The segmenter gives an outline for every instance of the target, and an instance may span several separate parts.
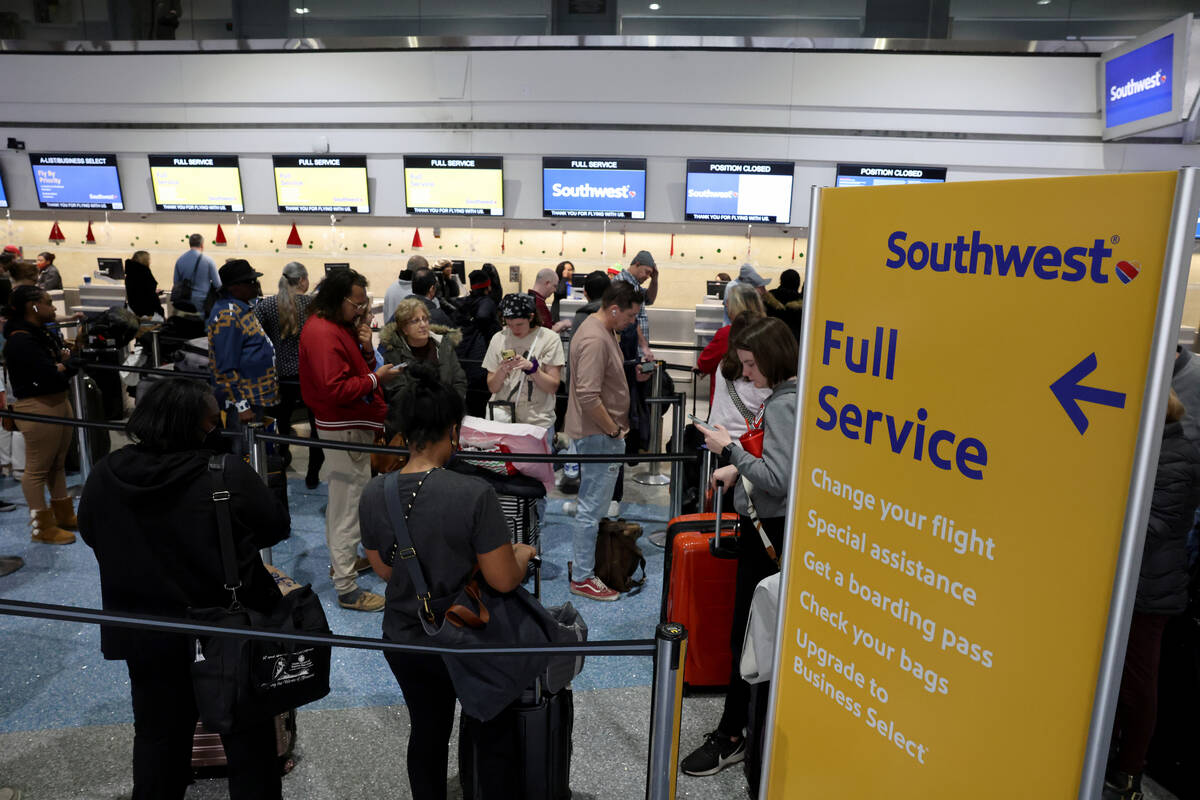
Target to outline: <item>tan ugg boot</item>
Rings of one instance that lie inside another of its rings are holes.
[[[32,512],[31,525],[32,530],[31,541],[49,544],[72,544],[76,539],[74,534],[56,526],[54,510],[48,508]]]
[[[51,505],[58,528],[73,531],[78,531],[78,522],[71,497],[65,498],[51,499]]]

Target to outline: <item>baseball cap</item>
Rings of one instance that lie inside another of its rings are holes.
[[[645,250],[641,250],[636,254],[631,263],[632,264],[636,263],[654,268],[656,267],[655,261],[650,253]]]
[[[761,277],[754,267],[748,264],[743,264],[739,272],[738,281],[749,284],[755,287],[765,287],[770,283],[770,279],[765,279]]]
[[[253,282],[264,274],[254,270],[246,259],[234,259],[221,266],[219,270],[219,275],[222,285]]]

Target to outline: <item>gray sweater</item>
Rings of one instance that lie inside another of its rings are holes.
[[[765,402],[763,458],[757,458],[744,451],[735,439],[730,461],[738,468],[740,475],[748,478],[753,485],[753,499],[759,518],[780,518],[786,514],[788,497],[792,487],[792,460],[796,423],[797,386],[795,380],[788,380],[776,386]],[[740,477],[735,487],[734,508],[741,514],[747,514],[746,496]]]

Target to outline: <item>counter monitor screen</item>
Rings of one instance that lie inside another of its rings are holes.
[[[216,211],[243,212],[244,208],[240,179],[238,156],[196,155],[148,155],[156,211]]]
[[[723,300],[725,291],[729,281],[715,280],[710,280],[706,282],[706,296]]]
[[[896,185],[922,183],[941,183],[946,181],[947,168],[889,165],[838,164],[835,187]]]
[[[115,154],[36,154],[29,154],[40,208],[68,208],[120,210],[124,208]]]
[[[328,275],[339,270],[348,270],[351,268],[349,262],[325,262],[324,267],[326,275]]]
[[[737,222],[790,224],[790,215],[794,174],[794,162],[694,160],[690,158],[687,162],[685,210],[684,219],[690,221]]]
[[[584,157],[552,158],[543,157],[543,217],[611,218],[645,220],[646,160]]]
[[[109,257],[97,257],[98,271],[113,280],[124,280],[124,267],[122,259]]]
[[[476,215],[503,216],[503,158],[472,156],[404,156],[406,210],[409,215]]]
[[[277,156],[273,160],[278,213],[313,212],[370,214],[366,156],[303,155],[299,156]]]

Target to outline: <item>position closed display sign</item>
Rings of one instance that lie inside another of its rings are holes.
[[[1136,175],[822,190],[820,198],[802,405],[775,700],[771,725],[768,797],[947,798],[1074,797],[1079,789],[1135,455],[1177,176],[1173,172]]]

